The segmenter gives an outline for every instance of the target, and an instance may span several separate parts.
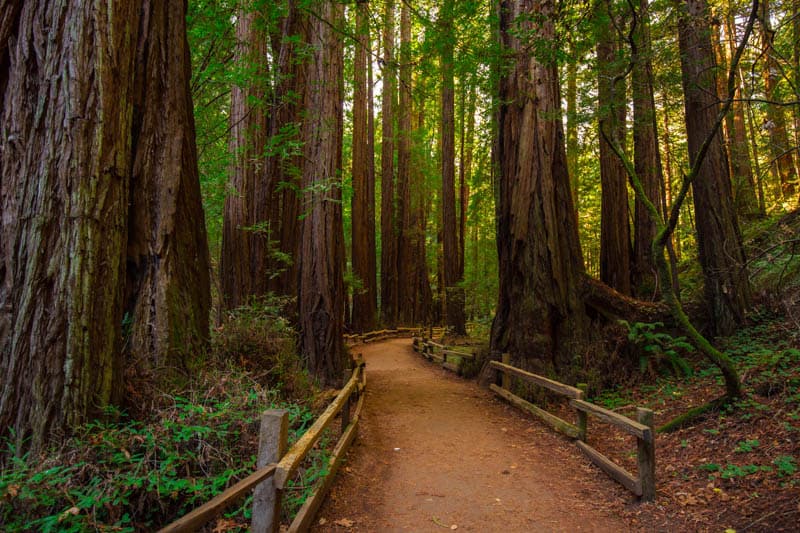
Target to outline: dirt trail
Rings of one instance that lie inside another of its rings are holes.
[[[398,339],[354,348],[356,353],[363,353],[367,363],[367,395],[358,437],[319,516],[320,522],[315,531],[344,531],[349,524],[352,531],[446,531],[457,525],[457,531],[501,532],[600,531],[617,532],[632,529],[618,516],[631,497],[582,458],[573,445],[505,404],[477,385],[457,378],[413,353],[409,339]]]

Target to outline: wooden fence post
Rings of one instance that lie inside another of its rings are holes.
[[[642,424],[650,427],[651,440],[648,442],[643,439],[637,438],[638,453],[638,473],[641,486],[642,495],[641,497],[642,501],[649,501],[654,499],[656,494],[655,483],[655,435],[653,411],[645,408],[637,408],[637,421]]]
[[[502,372],[502,388],[510,391],[510,377],[507,372]],[[502,364],[510,365],[510,353],[502,353]]]
[[[341,434],[344,434],[350,422],[350,411],[352,395],[350,395],[345,401],[341,413]],[[345,387],[351,378],[353,374],[353,372],[357,372],[357,368],[351,370],[349,369],[344,371],[342,387]]]
[[[287,450],[288,436],[288,411],[280,410],[269,410],[263,413],[261,421],[257,468],[261,468],[271,463],[278,463]],[[254,496],[251,529],[252,533],[271,533],[279,531],[281,502],[282,491],[276,488],[272,477],[259,484],[254,490]]]
[[[578,441],[586,442],[587,437],[588,415],[585,411],[577,410]],[[577,388],[583,392],[582,396],[578,399],[586,400],[586,397],[588,389],[588,384],[584,383],[578,383]]]

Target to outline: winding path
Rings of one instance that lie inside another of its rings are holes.
[[[354,348],[355,353],[363,353],[367,363],[367,394],[359,435],[319,516],[314,531],[387,531],[442,532],[446,530],[489,532],[605,531],[618,532],[632,529],[620,516],[630,496],[582,458],[570,443],[493,397],[490,392],[430,364],[412,351],[410,339],[396,339]]]

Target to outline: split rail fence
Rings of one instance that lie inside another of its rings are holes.
[[[355,438],[360,415],[363,408],[366,383],[365,362],[359,358],[344,386],[324,412],[293,446],[287,452],[288,422],[288,412],[281,410],[267,411],[262,418],[257,470],[208,502],[160,530],[160,533],[172,533],[196,531],[218,516],[227,508],[254,489],[254,498],[251,531],[255,533],[279,532],[282,493],[305,458],[328,427],[333,423],[337,415],[341,415],[341,435],[329,459],[327,476],[319,479],[312,493],[298,512],[288,530],[294,532],[308,530],[328,491],[347,451]]]
[[[585,401],[586,384],[580,384],[577,388],[557,382],[509,365],[510,359],[509,354],[503,354],[503,362],[492,361],[491,366],[501,377],[502,386],[491,384],[490,389],[513,405],[536,416],[556,430],[576,440],[576,445],[591,461],[619,483],[645,501],[655,499],[655,434],[652,410],[637,407],[637,420],[633,420],[617,413]],[[637,438],[637,458],[638,476],[633,475],[587,443],[588,414],[620,429]],[[511,390],[511,377],[539,386],[568,399],[571,406],[576,412],[576,423],[570,423],[514,394]]]
[[[428,360],[438,363],[444,368],[449,370],[459,375],[463,375],[463,364],[465,360],[473,360],[476,356],[472,353],[458,351],[429,339],[413,337],[413,346],[415,351],[422,354]]]

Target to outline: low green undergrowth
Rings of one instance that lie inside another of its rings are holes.
[[[207,501],[255,469],[261,412],[278,407],[289,411],[290,445],[315,421],[314,390],[294,351],[294,340],[285,323],[277,319],[278,307],[261,304],[236,311],[227,323],[214,334],[211,352],[198,361],[190,383],[175,384],[174,390],[161,391],[145,381],[127,384],[133,402],[125,409],[108,408],[106,416],[77,428],[69,439],[40,457],[20,456],[9,441],[2,444],[11,458],[0,470],[0,531],[153,531]],[[286,516],[293,516],[327,466],[325,447],[318,448],[286,494],[284,509]],[[222,517],[226,531],[249,525],[252,496],[228,509]]]

